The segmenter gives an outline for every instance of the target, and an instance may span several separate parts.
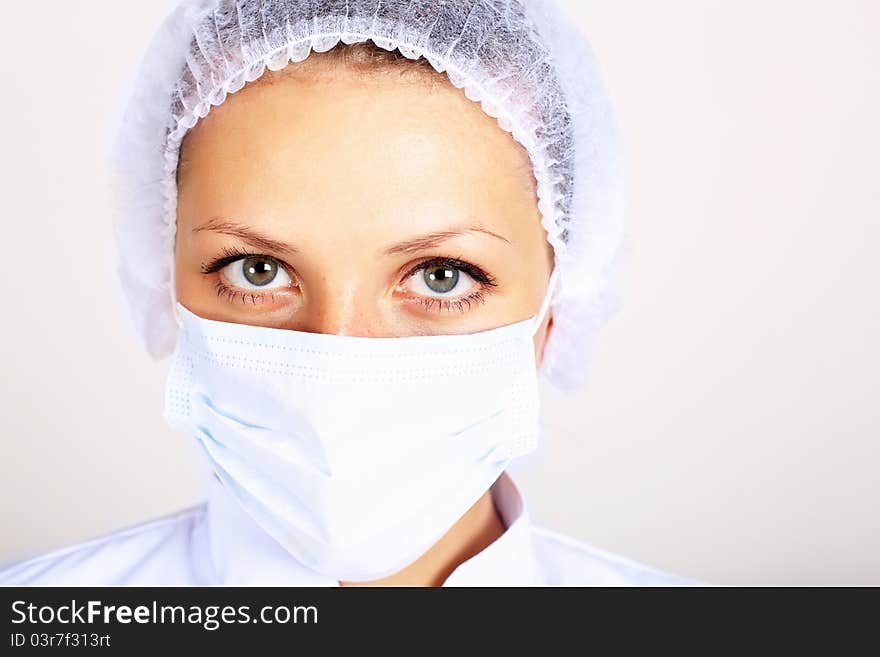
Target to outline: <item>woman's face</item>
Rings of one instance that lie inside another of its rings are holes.
[[[375,337],[470,333],[516,322],[537,313],[552,269],[552,252],[541,224],[527,152],[487,114],[450,84],[434,84],[384,75],[365,78],[340,68],[321,76],[287,68],[233,94],[192,129],[184,140],[179,183],[175,270],[177,299],[195,314],[214,320],[314,332]],[[536,336],[537,358],[541,358],[550,314]]]

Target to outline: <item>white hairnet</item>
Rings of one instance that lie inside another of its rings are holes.
[[[215,106],[269,69],[277,70],[337,44],[371,40],[386,50],[398,49],[406,58],[424,57],[525,147],[533,165],[542,223],[553,247],[558,283],[552,300],[553,324],[545,349],[540,373],[560,390],[579,388],[587,376],[594,331],[617,305],[616,259],[622,240],[622,179],[618,130],[592,53],[582,34],[551,0],[317,0],[184,0],[165,18],[144,57],[111,154],[111,166],[119,181],[117,232],[120,280],[136,327],[154,358],[171,353],[176,334],[171,292],[177,194],[176,171],[180,144],[186,132]]]

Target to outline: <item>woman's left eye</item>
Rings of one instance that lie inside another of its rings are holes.
[[[248,290],[261,290],[282,288],[292,285],[290,277],[282,265],[275,259],[268,256],[249,256],[234,261],[223,267],[220,271],[223,277],[231,284],[241,289]]]
[[[479,287],[476,280],[463,270],[448,263],[436,263],[423,266],[409,278],[411,286],[410,291],[420,296],[437,298],[464,295],[472,291],[475,287]]]

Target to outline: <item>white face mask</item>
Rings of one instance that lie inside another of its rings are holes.
[[[520,322],[472,334],[378,338],[304,332],[206,320],[177,305],[180,327],[174,361],[167,381],[165,416],[169,423],[194,435],[219,478],[258,524],[307,567],[338,580],[366,581],[397,573],[427,551],[491,486],[514,457],[534,451],[539,433],[539,402],[533,337],[546,315],[556,279],[555,269],[538,315]]]

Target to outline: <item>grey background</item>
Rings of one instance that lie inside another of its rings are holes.
[[[627,141],[632,179],[628,222],[631,244],[623,307],[603,333],[590,386],[571,399],[544,390],[547,431],[541,450],[512,468],[536,521],[593,544],[670,571],[722,584],[880,584],[880,457],[878,245],[880,234],[877,154],[880,150],[880,5],[868,0],[835,2],[674,0],[669,2],[567,1],[598,53]],[[161,408],[166,363],[152,363],[127,331],[110,274],[110,199],[103,158],[108,131],[144,45],[169,2],[59,1],[6,4],[0,63],[5,84],[0,118],[5,129],[2,165],[5,252],[0,287],[3,302],[0,437],[2,449],[0,562],[10,561],[120,528],[199,502],[204,467],[194,444],[163,426]]]

